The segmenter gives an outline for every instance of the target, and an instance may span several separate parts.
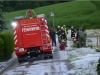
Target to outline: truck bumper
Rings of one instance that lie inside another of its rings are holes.
[[[15,52],[17,56],[26,54],[27,52],[27,50],[22,51],[22,52],[18,50],[15,50]]]

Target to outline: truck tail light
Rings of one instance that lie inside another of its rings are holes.
[[[44,18],[40,18],[40,21],[44,21]]]
[[[51,40],[49,36],[47,40],[48,42],[49,44]]]
[[[14,42],[15,48],[17,46],[16,42]]]

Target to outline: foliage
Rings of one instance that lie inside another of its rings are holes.
[[[98,75],[100,75],[100,60],[99,58],[97,66],[97,70],[96,70]]]
[[[73,2],[68,2],[62,3],[51,5],[41,7],[34,9],[35,13],[38,14],[45,14],[47,18],[49,27],[51,27],[51,23],[53,22],[53,18],[52,16],[51,18],[49,13],[52,11],[53,11],[55,15],[54,18],[54,25],[56,28],[59,24],[61,26],[65,24],[66,24],[68,29],[69,28],[73,25],[75,28],[81,27],[79,26],[82,26],[86,29],[95,29],[100,28],[100,13],[99,15],[100,11],[99,9],[98,11],[96,4],[94,6],[93,2],[87,1],[71,1]],[[8,25],[10,29],[11,27],[11,22],[15,16],[23,16],[21,15],[25,16],[26,12],[28,9],[27,10],[15,11],[16,12],[7,13],[4,15],[6,19],[6,23],[8,24],[7,27]]]
[[[0,61],[3,61],[4,59],[4,42],[0,36]]]
[[[28,1],[24,1],[26,0],[22,1],[18,0],[19,1],[14,0],[16,1],[10,1],[12,0],[8,1],[3,1],[3,3],[2,3],[4,7],[3,6],[3,11],[8,12],[10,12],[24,9],[33,9],[38,7],[45,6],[58,3],[67,2],[65,1],[58,1],[60,0],[56,1],[51,1],[41,0],[33,1],[35,0]],[[67,1],[68,1],[69,0],[67,0]]]
[[[99,11],[100,9],[100,1],[91,1],[96,7]]]
[[[93,48],[93,45],[88,45],[88,47]]]
[[[1,3],[3,2],[0,2],[0,32],[4,30],[5,28],[6,30],[5,20],[3,16],[3,13],[1,7],[2,9],[2,4]]]
[[[72,47],[75,48],[77,48],[77,43],[73,43]]]
[[[100,48],[99,47],[95,49],[97,51],[95,52],[100,52]]]
[[[3,31],[5,32],[0,33],[0,37],[3,39],[4,43],[4,59],[7,60],[10,58],[14,50],[14,45],[13,34],[12,33],[8,31]],[[1,42],[0,41],[0,43],[1,43]]]

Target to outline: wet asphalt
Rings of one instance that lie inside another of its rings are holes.
[[[52,53],[53,55],[53,59],[39,60],[33,60],[26,62],[22,63],[18,63],[17,60],[9,67],[4,71],[3,71],[1,75],[75,75],[74,72],[73,67],[67,57],[67,50],[61,50],[57,47],[55,47]]]

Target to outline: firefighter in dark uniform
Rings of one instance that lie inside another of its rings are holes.
[[[52,42],[52,47],[53,45],[54,43],[56,47],[56,34],[53,27],[52,29],[51,27],[50,31],[50,35]]]
[[[75,36],[75,30],[73,26],[71,26],[71,38],[74,38]]]
[[[66,35],[66,34],[64,29],[65,28],[61,27],[61,32],[60,36],[61,42],[66,42],[66,38],[67,40]]]
[[[83,28],[81,27],[80,27],[77,33],[77,37],[78,43],[77,47],[79,48],[82,47],[86,47],[86,44],[87,34]]]
[[[58,41],[60,44],[60,39],[61,29],[59,25],[57,28],[57,29]]]
[[[51,34],[52,30],[50,27],[49,31],[50,39],[51,37],[52,38]],[[51,39],[51,40],[52,40],[53,39]]]
[[[61,31],[61,29],[59,25],[57,28],[57,32],[58,34],[60,29]]]

